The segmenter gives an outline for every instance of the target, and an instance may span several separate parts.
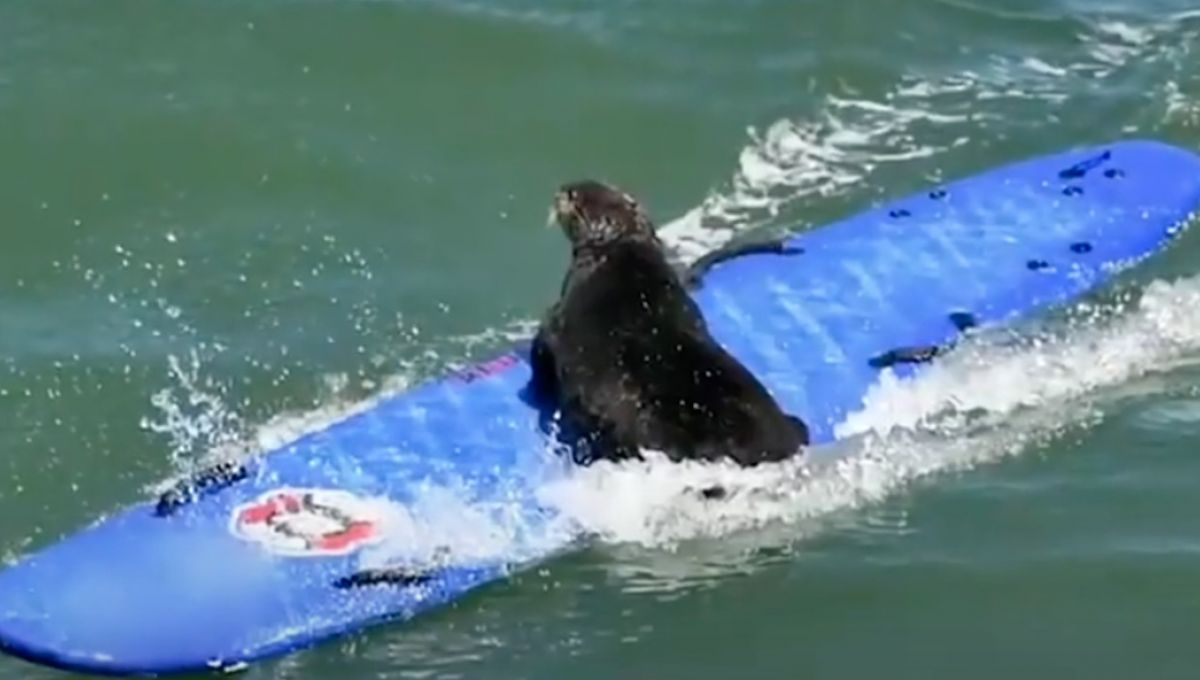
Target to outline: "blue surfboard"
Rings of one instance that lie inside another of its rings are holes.
[[[523,395],[530,372],[524,346],[477,366],[380,399],[352,415],[243,464],[213,469],[154,500],[138,503],[26,556],[0,573],[0,645],[11,654],[48,665],[99,673],[159,673],[230,667],[307,646],[378,622],[411,618],[511,572],[573,548],[581,536],[536,494],[544,480],[571,472],[568,461],[549,444],[543,420]],[[882,369],[907,374],[921,369],[902,348],[950,342],[968,325],[999,323],[1075,297],[1168,243],[1200,204],[1200,157],[1157,142],[1128,141],[1032,159],[930,189],[788,239],[782,253],[749,254],[714,265],[695,294],[715,336],[763,380],[785,409],[805,419],[816,443],[832,441],[837,423],[857,408]]]

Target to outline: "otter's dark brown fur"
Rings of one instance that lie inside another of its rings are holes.
[[[746,467],[799,454],[809,438],[804,422],[783,412],[764,386],[709,334],[702,313],[668,261],[652,224],[636,200],[617,188],[593,180],[564,185],[555,197],[554,217],[572,244],[571,262],[563,282],[560,299],[548,310],[532,346],[533,386],[553,397],[567,428],[580,435],[576,453],[585,460],[636,458],[642,448],[661,451],[674,461],[731,459]]]

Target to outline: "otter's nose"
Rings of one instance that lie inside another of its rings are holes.
[[[574,212],[574,204],[569,194],[563,190],[556,193],[548,219],[547,226],[561,221]]]

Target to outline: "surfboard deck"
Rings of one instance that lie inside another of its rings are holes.
[[[572,471],[566,457],[549,446],[540,413],[523,395],[530,372],[523,345],[477,367],[417,386],[245,463],[192,480],[192,486],[127,508],[25,556],[0,573],[0,647],[14,655],[51,666],[104,674],[161,673],[232,667],[303,647],[386,620],[406,619],[455,599],[466,591],[572,548],[581,536],[536,495],[539,484]],[[1200,204],[1200,156],[1153,141],[1126,141],[1031,159],[923,191],[788,239],[784,254],[750,254],[714,266],[694,293],[715,336],[762,379],[784,408],[808,422],[815,443],[832,441],[836,424],[857,408],[882,369],[911,375],[919,363],[881,368],[870,361],[896,348],[951,341],[965,325],[996,323],[1074,298],[1167,244]]]

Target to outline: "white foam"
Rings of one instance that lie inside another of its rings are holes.
[[[1025,67],[1038,74],[1056,77],[1063,77],[1069,74],[1068,69],[1052,65],[1041,59],[1034,57],[1027,57],[1021,62]]]
[[[1180,83],[1190,83],[1195,69],[1188,45],[1196,41],[1197,32],[1186,25],[1195,15],[1189,12],[1165,18],[1116,20],[1084,18],[1079,50],[1067,50],[1053,62],[1026,54],[989,54],[967,68],[935,77],[905,73],[893,85],[874,97],[835,91],[823,95],[814,114],[777,120],[762,129],[751,127],[732,176],[696,208],[663,226],[660,233],[682,262],[689,262],[751,230],[772,225],[789,207],[814,198],[826,198],[862,189],[882,167],[901,162],[933,158],[963,146],[980,135],[1003,139],[995,128],[1010,128],[1022,122],[1013,104],[1030,103],[1027,116],[1039,122],[1054,113],[1046,104],[1059,104],[1104,85],[1101,81],[1124,69],[1156,59],[1176,71],[1176,79],[1165,84],[1166,120],[1191,124],[1200,115],[1193,99],[1182,95]],[[932,164],[916,163],[917,171],[925,171]]]
[[[725,570],[750,568],[739,556],[747,544],[737,539],[749,530],[786,544],[819,529],[828,518],[881,501],[916,480],[948,471],[966,469],[1028,450],[1068,429],[1086,426],[1102,414],[1103,394],[1121,391],[1131,380],[1200,363],[1200,277],[1152,283],[1139,295],[1126,294],[1102,307],[1081,305],[1063,322],[1039,331],[982,333],[924,370],[917,379],[898,380],[888,371],[868,392],[863,406],[836,428],[843,441],[811,449],[805,459],[743,470],[731,464],[670,463],[649,451],[645,461],[616,464],[604,462],[585,468],[547,464],[534,495],[558,516],[550,523],[528,516],[529,504],[493,497],[480,503],[468,483],[427,485],[414,489],[410,504],[380,503],[389,539],[384,545],[364,554],[364,565],[436,561],[449,552],[456,561],[494,561],[562,546],[578,534],[590,535],[605,543],[671,549],[688,540],[719,537],[731,552],[708,556],[692,571],[670,558],[639,587],[673,589]],[[171,363],[186,404],[199,406],[199,424],[165,400],[167,419],[156,425],[187,446],[232,422],[192,358],[191,366]],[[327,407],[302,414],[285,414],[251,430],[246,438],[216,435],[214,442],[239,442],[238,455],[269,449],[370,406],[375,400],[351,403],[336,400]],[[727,490],[727,498],[706,501],[700,491],[717,485]],[[408,379],[398,375],[380,395],[404,388]]]
[[[456,564],[493,564],[517,560],[531,551],[539,554],[544,546],[559,545],[570,537],[549,531],[546,526],[536,524],[538,531],[531,535],[529,529],[535,525],[522,515],[523,508],[516,503],[503,501],[473,502],[465,500],[472,497],[468,486],[460,484],[450,485],[425,483],[411,489],[412,502],[402,504],[380,499],[377,506],[385,536],[384,543],[364,552],[361,561],[363,568],[404,565],[424,567],[450,559]]]
[[[865,407],[837,428],[845,442],[813,450],[808,464],[796,461],[744,470],[731,465],[672,464],[653,456],[645,462],[593,465],[543,488],[543,498],[587,531],[609,542],[668,547],[689,539],[719,536],[775,524],[792,525],[878,501],[915,480],[940,472],[968,468],[1024,451],[1066,429],[1086,426],[1102,413],[1095,408],[1099,395],[1147,373],[1172,369],[1184,360],[1196,360],[1200,343],[1200,277],[1171,283],[1153,282],[1137,303],[1109,318],[1086,308],[1062,328],[1002,342],[992,338],[956,350],[914,380],[887,379],[871,391]],[[725,486],[731,494],[722,501],[705,501],[696,491],[715,485]]]
[[[919,381],[896,381],[890,372],[866,395],[866,408],[847,419],[837,433],[842,436],[895,427],[919,427],[929,415],[953,411],[964,413],[976,410],[1003,413],[1075,397],[1108,385],[1115,385],[1165,367],[1174,367],[1174,362],[1200,347],[1200,318],[1194,313],[1200,303],[1200,279],[1186,279],[1175,283],[1155,282],[1149,285],[1131,313],[1104,324],[1091,321],[1103,311],[1085,307],[1059,335],[1027,337],[1015,343],[989,338],[967,344],[928,369]]]
[[[762,134],[752,127],[748,132],[753,142],[739,154],[739,169],[732,179],[729,191],[710,195],[700,206],[661,228],[660,234],[682,261],[689,262],[733,239],[739,233],[762,225],[775,218],[785,206],[804,197],[832,195],[862,181],[875,165],[928,156],[936,153],[939,147],[893,139],[908,122],[919,119],[937,122],[940,117],[917,109],[904,109],[865,100],[831,98],[821,120],[809,121],[780,120],[770,125]],[[855,120],[849,121],[840,113],[856,109],[860,112]]]
[[[671,464],[649,453],[647,461],[564,470],[538,487],[539,499],[560,513],[559,523],[534,527],[510,506],[473,503],[467,489],[452,486],[425,488],[392,516],[389,546],[370,559],[431,559],[447,547],[460,556],[486,560],[551,535],[554,541],[579,530],[612,545],[671,547],[689,539],[720,536],[722,545],[736,545],[741,531],[780,527],[789,539],[804,535],[815,521],[880,500],[917,479],[1018,454],[1068,428],[1085,426],[1101,413],[1093,408],[1095,397],[1151,372],[1168,370],[1200,351],[1200,282],[1190,280],[1152,283],[1136,303],[1081,316],[1051,334],[984,336],[968,342],[911,382],[886,377],[868,393],[865,405],[837,428],[847,441],[810,451],[811,463],[791,462],[745,470],[729,465]],[[1061,101],[1079,85],[1070,79],[1098,78],[1156,52],[1165,25],[1101,22],[1084,29],[1082,58],[1053,64],[1037,58],[996,56],[970,69],[933,78],[905,76],[878,97],[826,94],[810,118],[777,120],[761,131],[752,127],[727,186],[678,219],[664,225],[660,234],[684,261],[691,261],[750,229],[770,224],[791,206],[806,199],[839,196],[869,181],[881,166],[932,158],[966,144],[981,126],[1006,123],[1013,101]],[[194,359],[189,371],[173,369],[181,388],[155,402],[164,419],[147,427],[170,434],[178,449],[195,450],[198,442],[216,442],[215,450],[238,448],[243,456],[267,450],[362,410],[412,382],[410,372],[396,376],[371,400],[352,402],[331,395],[325,407],[310,412],[283,414],[255,428],[239,422],[198,376]],[[477,346],[528,335],[532,324],[519,322],[506,329],[451,341],[433,363],[454,365],[448,354],[469,354]],[[1176,87],[1167,101],[1173,116],[1188,116],[1193,109]],[[730,491],[727,499],[706,502],[697,491],[717,484]],[[671,564],[686,577],[703,566]],[[229,430],[246,430],[242,437],[226,436]]]

